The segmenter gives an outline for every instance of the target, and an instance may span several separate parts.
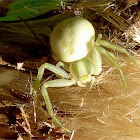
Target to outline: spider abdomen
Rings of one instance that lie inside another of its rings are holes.
[[[53,52],[61,61],[66,62],[72,62],[78,60],[87,56],[92,49],[95,39],[95,33],[94,28],[90,22],[88,20],[81,18],[73,17],[75,18],[70,18],[63,21],[56,26],[52,32],[50,38],[50,44]]]

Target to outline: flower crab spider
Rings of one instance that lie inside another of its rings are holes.
[[[63,126],[59,120],[55,117],[50,99],[47,90],[48,87],[60,87],[71,86],[75,84],[82,87],[86,86],[86,83],[90,83],[89,82],[93,85],[95,81],[95,76],[100,74],[102,70],[102,64],[101,55],[103,55],[113,66],[117,68],[119,72],[125,88],[126,86],[126,82],[122,71],[120,67],[112,53],[106,50],[105,48],[107,48],[121,52],[128,56],[132,61],[135,65],[135,61],[126,49],[122,47],[113,44],[101,39],[103,35],[99,34],[96,40],[95,42],[95,33],[94,28],[91,23],[87,20],[82,18],[73,17],[65,20],[58,24],[54,29],[51,34],[50,39],[50,43],[52,51],[59,61],[56,66],[48,63],[41,65],[38,71],[38,75],[37,75],[35,83],[33,87],[33,91],[34,97],[38,106],[41,110],[43,110],[37,95],[40,83],[44,73],[44,70],[47,69],[58,75],[62,79],[59,79],[48,81],[43,84],[41,88],[41,92],[44,98],[45,102],[48,112],[50,115],[58,125],[62,127],[65,131],[70,132],[68,129]]]

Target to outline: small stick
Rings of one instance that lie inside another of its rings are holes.
[[[44,46],[46,46],[46,45],[38,36],[33,30],[30,26],[23,18],[19,16],[19,17],[24,23],[28,28],[35,38]]]

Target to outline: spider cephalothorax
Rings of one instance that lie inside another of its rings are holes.
[[[113,44],[101,39],[103,35],[99,34],[96,40],[95,42],[95,33],[94,28],[91,23],[87,20],[82,18],[73,17],[65,20],[58,24],[54,29],[51,34],[50,38],[50,42],[51,48],[55,56],[59,61],[56,66],[48,63],[46,63],[40,66],[36,80],[36,81],[33,87],[33,91],[35,99],[39,107],[41,108],[39,101],[37,97],[37,93],[39,86],[41,80],[45,69],[48,69],[63,78],[45,82],[42,86],[41,88],[41,92],[44,98],[48,111],[51,116],[55,121],[58,124],[65,130],[69,132],[71,132],[69,130],[64,127],[54,115],[50,99],[47,90],[48,87],[61,87],[70,86],[76,84],[78,84],[78,86],[86,86],[86,83],[91,83],[93,86],[95,79],[95,75],[99,75],[101,73],[102,69],[102,62],[101,55],[105,55],[104,56],[112,65],[118,69],[125,88],[126,84],[124,76],[122,71],[120,67],[112,53],[106,50],[105,48],[107,48],[121,52],[127,55],[133,62],[135,65],[135,61],[126,49],[122,47]]]

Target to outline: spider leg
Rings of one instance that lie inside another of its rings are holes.
[[[126,83],[124,75],[119,65],[115,59],[107,50],[102,47],[98,45],[95,45],[95,46],[99,52],[103,55],[104,55],[105,58],[115,67],[117,68],[115,69],[118,69],[122,80],[124,85],[124,88],[126,88]]]
[[[59,120],[54,116],[54,114],[51,102],[48,94],[47,89],[49,87],[61,87],[70,86],[76,83],[75,82],[75,81],[64,79],[55,79],[57,80],[48,81],[44,83],[41,89],[41,92],[44,98],[48,112],[50,115],[58,125],[62,127],[65,131],[70,132],[70,130],[69,130],[63,126]]]
[[[68,72],[69,72],[69,66],[65,63],[61,61],[60,61],[55,65],[60,68],[61,67]]]
[[[123,53],[127,56],[128,56],[131,61],[132,61],[135,66],[136,64],[136,63],[134,59],[131,55],[126,49],[122,47],[111,43],[105,40],[101,40],[102,35],[100,33],[97,38],[96,43],[107,48],[118,51],[118,52],[122,52]]]
[[[101,73],[102,69],[102,61],[100,52],[94,47],[93,46],[92,53],[92,60],[94,61],[92,61],[94,68],[94,75],[99,75]]]
[[[39,68],[35,83],[34,83],[32,91],[33,93],[34,98],[39,109],[39,111],[40,109],[43,113],[44,111],[41,106],[37,93],[39,88],[40,83],[42,79],[45,69],[47,69],[51,71],[64,78],[69,78],[70,77],[68,73],[64,70],[54,65],[47,63],[43,64],[39,67]]]

